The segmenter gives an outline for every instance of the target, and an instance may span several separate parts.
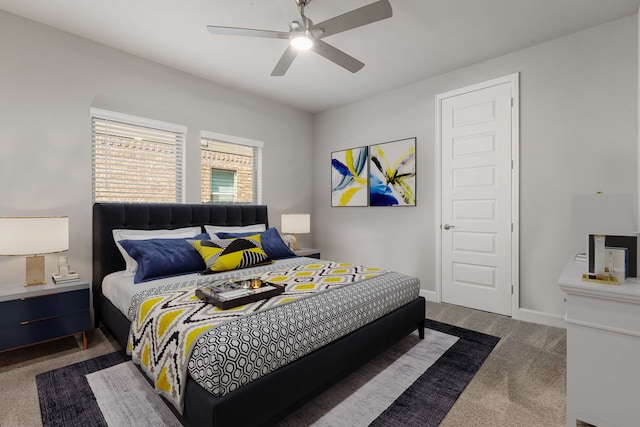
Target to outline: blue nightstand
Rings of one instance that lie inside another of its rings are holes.
[[[88,281],[81,280],[60,284],[49,284],[25,287],[21,284],[0,285],[0,351],[2,351],[81,333],[83,338],[83,346],[85,350],[88,346],[86,333],[90,328],[90,287]]]
[[[320,259],[320,250],[312,248],[302,248],[294,251],[295,254],[299,256],[314,258]]]

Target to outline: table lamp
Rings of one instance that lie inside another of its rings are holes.
[[[282,232],[293,235],[293,250],[300,250],[297,234],[302,234],[310,232],[310,214],[282,214],[281,220],[281,224]]]
[[[45,260],[43,254],[61,252],[69,249],[69,222],[68,217],[54,216],[56,217],[0,217],[0,255],[19,255],[26,256],[26,277],[25,286],[45,284]]]

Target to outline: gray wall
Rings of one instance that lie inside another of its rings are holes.
[[[434,273],[435,254],[435,96],[440,93],[516,72],[520,73],[520,309],[519,317],[557,323],[564,313],[563,294],[556,283],[563,266],[575,252],[584,251],[584,238],[571,233],[571,196],[601,192],[637,194],[637,16],[616,21],[379,95],[366,100],[319,114],[315,120],[314,151],[315,166],[313,224],[316,245],[322,250],[323,257],[392,269],[418,276],[428,296],[436,289]],[[417,207],[375,208],[330,208],[330,155],[332,151],[404,138],[417,136]]]
[[[291,211],[310,211],[312,203],[310,192],[312,176],[308,173],[311,166],[313,117],[303,112],[221,86],[4,12],[0,13],[0,215],[68,215],[71,221],[69,261],[84,277],[91,277],[91,132],[89,110],[90,106],[188,126],[186,160],[187,202],[200,203],[199,148],[199,132],[205,130],[264,141],[263,203],[270,205],[271,225],[280,226],[280,213]],[[0,284],[24,280],[24,257],[0,257]],[[47,255],[46,260],[47,275],[54,271],[56,255]]]

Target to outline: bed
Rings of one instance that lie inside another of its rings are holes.
[[[231,392],[218,396],[210,393],[189,375],[185,381],[183,412],[179,414],[169,405],[185,424],[195,426],[270,425],[298,408],[331,385],[407,335],[416,330],[424,338],[425,299],[417,297],[399,308],[308,354]],[[131,323],[128,317],[104,295],[102,287],[105,276],[125,269],[125,263],[114,241],[112,229],[158,230],[209,225],[238,227],[262,224],[268,228],[267,206],[261,205],[169,204],[95,203],[93,209],[93,265],[92,288],[96,326],[102,323],[110,330],[122,347],[126,347]]]

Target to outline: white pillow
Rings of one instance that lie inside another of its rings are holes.
[[[138,266],[137,262],[132,258],[118,241],[125,240],[142,240],[166,238],[189,238],[201,234],[201,228],[198,226],[170,230],[166,229],[156,230],[115,229],[112,230],[114,240],[125,261],[126,266],[124,276],[132,276],[136,273]]]
[[[204,225],[205,231],[212,237],[217,232],[237,233],[254,232],[263,232],[267,230],[265,224],[253,224],[255,225],[239,226],[224,226]]]

